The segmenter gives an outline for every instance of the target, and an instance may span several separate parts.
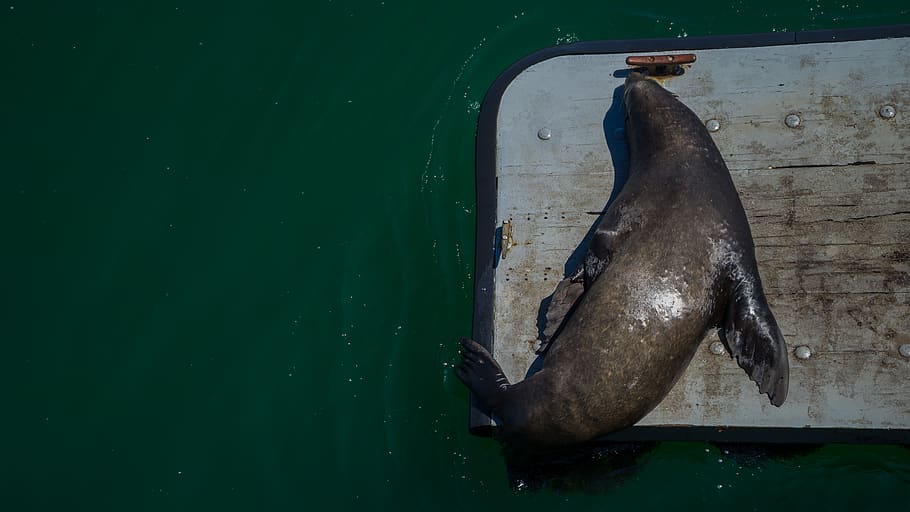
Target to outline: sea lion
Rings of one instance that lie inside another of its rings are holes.
[[[497,420],[500,441],[514,448],[547,449],[579,445],[636,423],[663,399],[686,368],[705,334],[714,327],[740,366],[777,407],[783,403],[788,392],[789,369],[785,342],[767,303],[756,266],[752,236],[742,204],[723,159],[700,119],[664,87],[635,71],[626,78],[623,95],[630,160],[628,181],[600,220],[580,269],[559,283],[556,294],[574,302],[569,309],[564,303],[550,306],[569,313],[544,353],[541,370],[520,382],[511,385],[489,352],[473,340],[462,339],[462,359],[455,369],[458,376]]]

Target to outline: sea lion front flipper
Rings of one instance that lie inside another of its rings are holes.
[[[788,393],[789,375],[788,353],[784,339],[773,315],[770,310],[758,280],[754,279],[749,283],[738,286],[728,305],[726,315],[718,330],[720,337],[739,365],[759,387],[759,392],[767,394],[772,404],[779,407],[784,403]]]
[[[614,250],[620,236],[620,232],[613,228],[618,222],[617,215],[607,214],[596,229],[587,249],[582,264],[570,275],[560,281],[553,293],[545,315],[546,324],[541,333],[541,344],[535,353],[543,354],[577,301],[581,296],[605,270],[611,261]]]
[[[584,292],[585,288],[583,280],[583,265],[573,275],[565,278],[559,282],[550,299],[545,316],[545,325],[540,337],[541,344],[536,353],[543,354],[577,300]]]
[[[593,283],[604,271],[611,261],[615,250],[621,238],[627,233],[614,228],[619,223],[618,216],[608,212],[594,233],[585,257],[584,263],[577,273],[584,278],[585,287],[590,287]]]

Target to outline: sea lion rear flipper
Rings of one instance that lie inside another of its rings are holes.
[[[456,375],[477,397],[482,405],[489,410],[495,412],[502,402],[505,391],[509,388],[510,384],[502,369],[489,352],[483,346],[472,340],[464,338],[460,339],[462,360],[455,368]]]
[[[740,286],[729,303],[725,317],[718,330],[720,337],[739,365],[759,387],[759,392],[767,394],[772,404],[778,407],[784,403],[788,393],[789,375],[788,355],[786,344],[774,317],[770,310],[759,283],[757,286]]]

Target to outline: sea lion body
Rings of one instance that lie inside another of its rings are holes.
[[[585,286],[545,353],[541,371],[511,386],[489,353],[473,341],[463,340],[463,361],[455,371],[497,419],[501,441],[514,447],[551,448],[583,443],[636,423],[662,400],[685,369],[707,331],[718,326],[730,352],[776,406],[782,404],[787,394],[788,376],[786,345],[764,297],[755,263],[754,248],[748,222],[726,165],[699,117],[658,84],[634,72],[626,81],[624,99],[630,158],[629,179],[596,228],[583,267],[559,286]]]

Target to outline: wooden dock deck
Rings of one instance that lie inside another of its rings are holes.
[[[753,231],[759,268],[768,298],[790,348],[790,394],[782,408],[774,408],[710,334],[684,375],[661,404],[635,427],[610,437],[623,440],[689,439],[791,442],[861,441],[910,442],[910,68],[903,63],[910,52],[910,26],[863,31],[786,33],[736,37],[582,43],[548,49],[519,61],[495,83],[483,105],[478,132],[478,230],[474,338],[490,348],[512,381],[522,380],[537,356],[540,306],[566,272],[574,269],[584,237],[628,173],[620,98],[628,55],[695,53],[698,61],[662,82],[710,126],[740,194]],[[493,424],[485,412],[473,406],[470,427],[480,434]]]

